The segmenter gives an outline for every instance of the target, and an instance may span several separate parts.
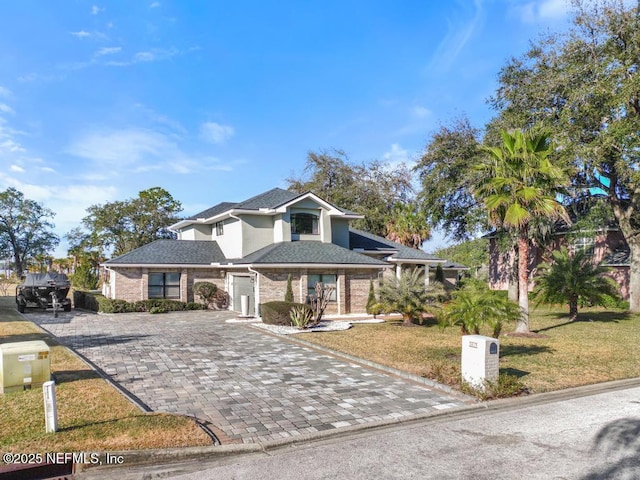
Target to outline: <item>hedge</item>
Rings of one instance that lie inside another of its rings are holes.
[[[115,299],[109,299],[100,294],[90,292],[75,290],[73,294],[74,302],[75,307],[87,310],[104,313],[116,313],[149,312],[152,310],[156,313],[174,311],[199,310],[206,309],[203,304],[192,302],[182,302],[174,300],[164,299],[153,299],[131,302]]]
[[[290,314],[291,309],[295,306],[299,306],[310,309],[309,305],[298,303],[279,301],[274,301],[261,304],[260,309],[263,323],[275,325],[290,326],[292,325]]]

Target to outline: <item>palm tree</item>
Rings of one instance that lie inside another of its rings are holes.
[[[431,237],[431,233],[424,215],[420,213],[415,204],[409,203],[396,203],[393,210],[393,214],[385,227],[387,231],[386,237],[391,240],[409,247],[420,249],[423,242],[427,240]]]
[[[385,278],[378,291],[379,302],[375,307],[383,313],[400,313],[403,318],[403,326],[412,326],[415,320],[420,320],[423,313],[429,311],[438,298],[447,295],[442,285],[437,282],[433,282],[425,289],[423,273],[420,269],[417,268],[403,272],[400,278],[395,277]]]
[[[497,292],[489,290],[487,286],[482,287],[472,284],[452,293],[453,299],[444,306],[438,315],[440,325],[444,328],[448,326],[460,326],[462,334],[480,334],[482,326],[487,326],[491,329],[493,338],[498,338],[501,332],[504,323],[518,320],[520,316],[519,306]]]
[[[618,288],[613,280],[603,275],[608,269],[594,264],[584,250],[578,250],[572,256],[565,246],[560,249],[553,252],[553,263],[543,263],[538,266],[539,277],[536,278],[536,285],[533,292],[538,304],[543,303],[551,304],[556,303],[563,303],[569,305],[570,322],[578,319],[578,305],[581,300],[596,305],[603,305],[608,298],[619,298]]]
[[[513,133],[502,131],[503,143],[495,147],[483,147],[488,156],[479,167],[482,172],[481,179],[474,192],[487,208],[490,222],[494,227],[508,230],[517,237],[518,253],[519,303],[521,310],[521,318],[516,327],[516,333],[529,333],[529,312],[528,297],[529,275],[530,225],[540,218],[556,219],[561,218],[570,223],[563,206],[558,200],[558,196],[564,192],[564,186],[568,184],[567,172],[553,163],[549,158],[552,150],[548,133],[525,132],[516,129]]]

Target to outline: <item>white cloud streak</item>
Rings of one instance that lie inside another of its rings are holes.
[[[3,103],[0,103],[0,113],[11,114],[15,114],[14,110],[9,106]]]
[[[78,38],[86,38],[91,36],[91,33],[88,32],[83,30],[79,30],[81,31],[73,32],[68,32],[72,35]]]
[[[103,47],[94,53],[94,56],[97,57],[108,55],[112,55],[120,52],[123,49],[120,47]]]
[[[232,126],[219,124],[215,122],[206,122],[200,126],[200,138],[207,142],[217,144],[222,144],[224,143],[235,134],[235,130]]]
[[[448,31],[445,37],[437,48],[427,68],[427,72],[445,73],[450,69],[481,23],[483,19],[483,12],[481,0],[474,0],[473,3],[474,8],[473,17],[463,23],[458,21],[447,20],[448,27]]]
[[[112,177],[122,174],[161,171],[173,172],[181,174],[187,174],[205,170],[231,170],[230,166],[214,158],[185,152],[180,144],[180,137],[140,128],[128,128],[130,129],[94,131],[83,135],[69,146],[67,153],[93,162],[95,169],[94,174]]]

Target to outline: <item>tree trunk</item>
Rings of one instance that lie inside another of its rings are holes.
[[[521,312],[521,316],[516,326],[516,333],[530,333],[529,324],[528,286],[528,274],[529,252],[529,240],[525,232],[522,231],[518,239],[518,254],[519,300],[519,304]]]
[[[406,314],[403,314],[403,326],[411,327],[413,325],[413,321],[412,317]]]
[[[640,313],[640,238],[634,238],[630,241],[628,241],[631,255],[630,262],[629,287],[629,292],[630,296],[629,301],[630,307],[630,311],[634,313]]]
[[[515,247],[511,249],[508,275],[508,298],[509,300],[517,303],[519,298],[518,261],[516,248]]]
[[[578,297],[576,296],[572,296],[569,300],[569,309],[570,321],[572,322],[577,320],[578,318]]]
[[[24,271],[22,263],[22,259],[19,253],[15,252],[15,248],[14,250],[14,254],[15,272],[18,279],[21,279],[24,273]]]

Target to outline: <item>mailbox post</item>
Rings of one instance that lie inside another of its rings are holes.
[[[58,428],[58,422],[56,398],[55,387],[55,381],[48,381],[43,384],[43,391],[45,415],[45,422],[46,432],[49,433],[56,432]]]
[[[462,379],[473,387],[483,389],[486,381],[496,382],[499,375],[499,341],[495,338],[478,335],[466,335],[462,337],[462,356],[461,365]]]

